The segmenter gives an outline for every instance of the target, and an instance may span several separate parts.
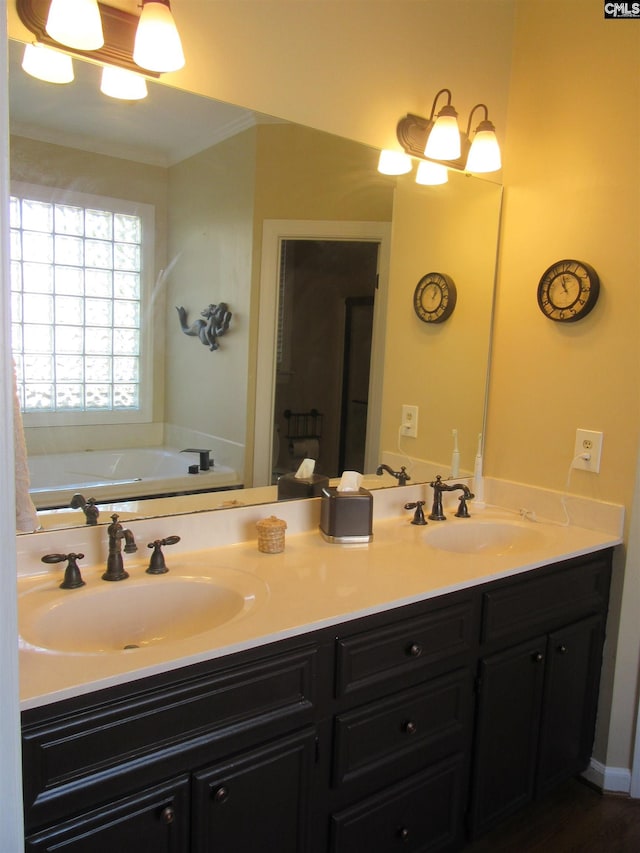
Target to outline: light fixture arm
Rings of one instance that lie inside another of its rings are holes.
[[[446,106],[451,108],[452,92],[447,88],[443,88],[436,93],[431,110],[429,121],[433,122],[438,99],[443,94],[447,93],[447,102]]]
[[[466,133],[467,137],[470,138],[471,129],[473,116],[476,110],[480,108],[484,110],[484,119],[481,125],[488,121],[488,109],[486,105],[482,103],[479,103],[474,106],[471,111],[469,117]],[[477,126],[480,127],[480,125]]]

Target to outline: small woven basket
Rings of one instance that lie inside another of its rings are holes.
[[[285,530],[287,526],[285,521],[273,516],[271,516],[256,523],[258,534],[258,550],[263,553],[267,553],[274,554],[283,552],[285,545]]]

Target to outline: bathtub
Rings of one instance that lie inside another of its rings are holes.
[[[242,487],[237,472],[231,468],[216,464],[209,470],[190,474],[188,468],[199,463],[199,454],[165,447],[99,451],[90,450],[78,452],[31,456],[28,461],[31,481],[30,494],[37,509],[50,509],[68,507],[73,493],[80,492],[87,498],[94,498],[96,502],[115,501],[137,498],[161,497]]]

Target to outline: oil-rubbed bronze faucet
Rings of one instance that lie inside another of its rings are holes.
[[[81,507],[86,519],[86,524],[91,525],[97,525],[99,515],[99,511],[94,498],[90,498],[86,499],[82,494],[77,493],[73,495],[70,503],[70,507],[76,509]]]
[[[469,514],[466,501],[472,499],[474,496],[467,485],[461,483],[447,484],[443,482],[439,474],[436,478],[430,485],[434,490],[434,497],[432,510],[428,517],[431,520],[445,520],[442,504],[442,492],[447,491],[454,491],[461,490],[463,493],[459,500],[459,510],[455,513],[455,517],[468,518]]]
[[[407,481],[411,479],[410,475],[406,471],[406,467],[402,466],[400,470],[396,472],[388,464],[380,464],[375,472],[379,477],[385,471],[398,480],[398,485],[402,486],[406,485]]]
[[[108,538],[108,552],[106,572],[102,575],[102,579],[108,581],[117,581],[125,579],[130,576],[124,569],[121,551],[122,544],[122,540],[125,539],[124,553],[133,553],[137,551],[137,546],[134,539],[133,533],[128,529],[124,529],[118,520],[119,518],[118,513],[111,514],[112,522],[107,528]]]

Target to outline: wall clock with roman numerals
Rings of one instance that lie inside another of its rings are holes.
[[[424,323],[441,323],[450,317],[456,305],[457,293],[455,284],[450,276],[437,272],[431,272],[421,278],[414,291],[413,303],[416,314]]]
[[[560,322],[573,322],[583,318],[592,310],[598,300],[600,285],[599,276],[591,265],[582,261],[567,259],[553,263],[543,274],[538,285],[537,298],[540,309],[545,316],[552,320]]]

